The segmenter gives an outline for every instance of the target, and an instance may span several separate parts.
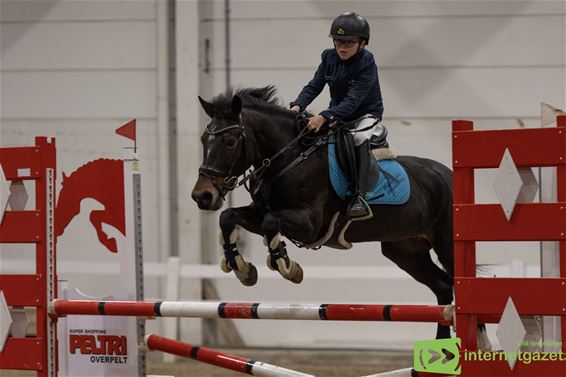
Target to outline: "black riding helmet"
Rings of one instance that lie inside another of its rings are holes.
[[[348,41],[346,40],[362,39],[366,41],[366,45],[368,44],[370,36],[370,27],[364,17],[354,12],[347,12],[336,17],[331,26],[329,37],[337,40]]]

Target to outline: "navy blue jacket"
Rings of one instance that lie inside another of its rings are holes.
[[[322,60],[313,78],[303,89],[295,101],[291,102],[291,106],[298,105],[304,109],[320,94],[326,84],[329,84],[331,100],[329,108],[320,114],[330,121],[337,120],[350,121],[361,117],[366,114],[371,114],[381,119],[383,112],[383,104],[378,77],[378,73],[373,54],[365,49],[361,49],[356,55],[346,61],[342,61],[334,49],[327,49],[320,54]]]

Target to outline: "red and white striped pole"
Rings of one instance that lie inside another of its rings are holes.
[[[446,325],[452,325],[453,305],[390,305],[368,304],[288,304],[254,303],[206,302],[199,301],[177,302],[161,301],[155,302],[67,300],[55,299],[51,307],[51,314],[55,316],[74,315],[105,315],[128,316],[164,317],[221,318],[244,319],[272,319],[305,320],[362,321],[436,322]]]
[[[176,355],[186,358],[190,358],[201,362],[243,373],[256,376],[271,377],[314,377],[314,376],[269,364],[203,347],[201,347],[152,334],[145,336],[145,343],[149,350],[154,350]]]

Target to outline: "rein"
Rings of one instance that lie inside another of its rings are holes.
[[[244,150],[245,165],[247,161],[246,138],[246,129],[243,123],[241,113],[237,124],[218,130],[210,130],[207,125],[205,132],[210,135],[216,136],[232,130],[238,130],[239,132],[236,151],[233,156],[231,165],[228,171],[222,170],[212,166],[202,164],[199,169],[199,174],[208,178],[219,192],[223,199],[227,193],[243,185],[250,194],[256,196],[264,184],[271,185],[282,178],[302,162],[306,160],[320,146],[328,143],[329,137],[337,133],[339,129],[350,126],[360,121],[362,118],[347,122],[337,121],[329,125],[330,131],[325,135],[306,137],[312,131],[307,127],[308,119],[304,113],[297,114],[297,126],[300,130],[298,135],[290,142],[272,156],[263,160],[261,165],[248,173],[243,172],[243,177],[238,181],[240,175],[233,175],[234,168],[241,150]],[[293,161],[272,177],[265,179],[262,178],[265,173],[274,161],[295,146],[297,142],[303,138],[303,144],[310,147],[293,160]],[[375,126],[379,121],[377,119],[374,123],[359,130],[352,130],[348,132],[362,132]],[[214,178],[219,178],[224,176],[224,181],[222,186],[218,186],[215,182]],[[256,182],[252,193],[252,188],[248,187],[247,183],[252,177]]]

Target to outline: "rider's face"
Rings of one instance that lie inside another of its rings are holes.
[[[347,60],[353,56],[357,53],[360,46],[360,40],[343,41],[334,39],[334,44],[337,52],[341,60]]]

